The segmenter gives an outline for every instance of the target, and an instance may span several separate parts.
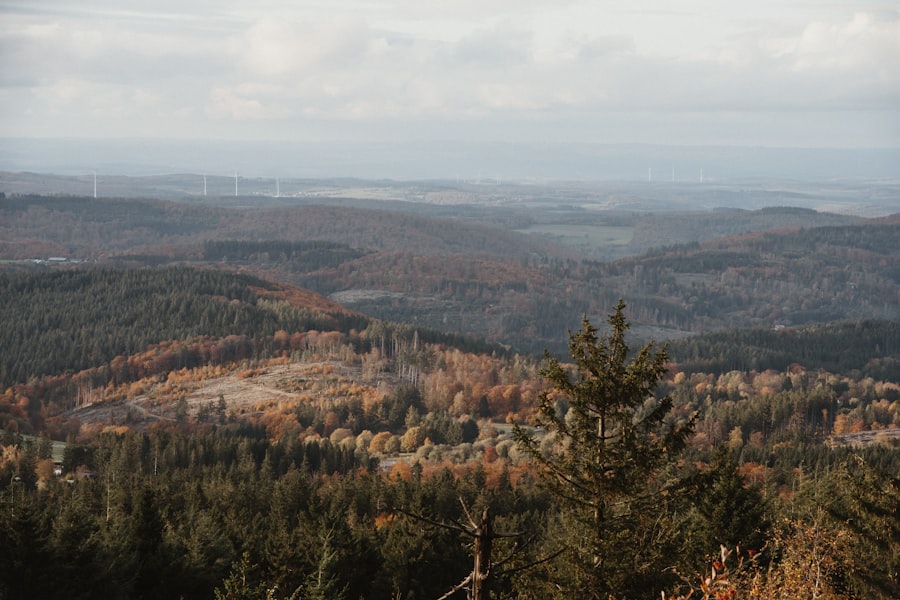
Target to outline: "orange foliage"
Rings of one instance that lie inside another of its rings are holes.
[[[750,434],[749,441],[750,439],[750,445],[755,448],[763,448],[765,445],[765,437],[763,433],[758,431],[755,431]]]
[[[290,437],[299,436],[300,430],[300,426],[294,413],[274,411],[266,411],[260,418],[260,423],[266,427],[267,434],[270,439],[274,441],[278,441]]]
[[[833,434],[838,435],[848,433],[850,429],[848,421],[849,421],[847,414],[841,413],[836,416],[834,420],[833,429]]]
[[[384,394],[371,387],[366,387],[362,394],[363,409],[366,411],[370,411],[384,400]]]
[[[385,444],[392,436],[391,432],[384,431],[376,434],[369,443],[368,452],[375,454],[379,454],[384,453],[385,448]]]
[[[54,468],[54,464],[52,459],[44,459],[37,462],[35,469],[35,474],[38,481],[39,485],[45,484],[55,477]]]
[[[495,386],[487,393],[488,404],[492,413],[496,416],[504,417],[512,413],[517,412],[521,401],[521,394],[519,386],[515,384],[507,385]]]
[[[395,515],[390,513],[379,513],[374,520],[374,529],[379,530],[392,527],[396,519]]]
[[[406,481],[410,481],[412,477],[412,473],[410,465],[406,462],[399,459],[391,468],[390,477]]]
[[[103,433],[106,433],[116,435],[123,435],[131,431],[131,427],[124,425],[108,425],[103,428]]]
[[[744,480],[753,485],[761,488],[765,482],[765,478],[766,466],[753,462],[742,463],[738,468],[738,472]]]

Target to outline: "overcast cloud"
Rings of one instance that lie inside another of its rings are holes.
[[[319,139],[420,140],[425,139],[790,146],[871,147],[900,146],[900,3],[883,1],[758,0],[741,4],[716,0],[636,0],[631,2],[536,0],[373,1],[83,0],[0,1],[0,137],[160,137],[218,139]]]

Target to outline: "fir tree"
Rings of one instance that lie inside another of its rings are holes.
[[[675,524],[667,516],[667,508],[676,486],[668,473],[692,428],[692,421],[676,423],[672,417],[672,399],[667,396],[657,400],[653,394],[668,368],[665,349],[655,352],[651,342],[630,359],[625,337],[629,325],[624,317],[625,303],[620,301],[608,320],[611,331],[601,337],[585,316],[581,331],[569,334],[569,349],[575,364],[571,369],[548,355],[542,374],[550,388],[540,396],[536,424],[546,432],[543,441],[519,426],[514,430],[517,443],[543,469],[546,480],[565,508],[568,524],[565,533],[574,570],[566,583],[576,586],[580,597],[603,598],[648,592],[655,586],[651,574],[661,574],[664,565],[659,564],[663,544],[674,538]]]

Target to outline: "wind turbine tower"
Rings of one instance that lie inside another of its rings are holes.
[[[279,198],[280,196],[280,181],[279,177],[276,177],[276,198]]]
[[[235,171],[234,176],[235,188],[235,192],[234,194],[236,198],[238,195],[238,175],[236,171]]]
[[[97,176],[96,172],[93,172],[93,198],[96,199],[97,197]]]
[[[652,167],[648,167],[648,183],[652,182]]]
[[[203,178],[203,196],[206,197],[207,195],[207,177],[206,173],[204,173]]]

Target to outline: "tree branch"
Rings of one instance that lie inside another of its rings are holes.
[[[521,566],[501,571],[495,575],[498,577],[505,576],[514,573],[531,568],[538,565],[550,561],[559,556],[569,548],[564,547],[551,554],[543,558]]]
[[[470,573],[464,580],[455,586],[449,591],[436,600],[445,600],[471,582],[472,578],[472,573]]]
[[[474,531],[472,531],[455,522],[451,525],[431,519],[427,517],[410,512],[398,507],[394,507],[390,509],[399,512],[405,515],[437,527],[452,531],[454,531],[471,536],[475,535]]]

